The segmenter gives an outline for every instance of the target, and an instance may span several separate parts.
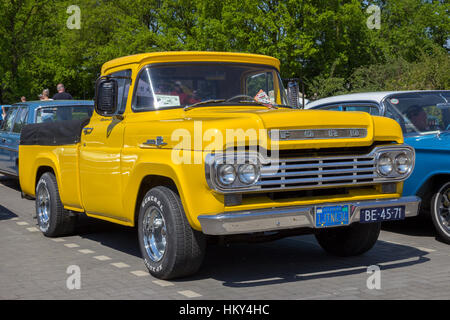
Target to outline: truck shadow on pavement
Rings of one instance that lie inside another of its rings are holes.
[[[379,266],[381,270],[396,269],[426,262],[431,260],[425,256],[429,253],[409,246],[394,244],[379,240],[373,249],[365,254],[357,257],[348,257],[344,258],[332,256],[323,251],[312,236],[302,236],[304,237],[289,238],[265,244],[235,244],[228,247],[209,246],[204,264],[199,273],[192,278],[179,281],[213,278],[222,282],[225,287],[253,287],[292,282],[336,277],[367,273],[367,268],[374,265]]]
[[[21,192],[20,184],[18,179],[0,174],[0,184],[4,186],[15,190]]]
[[[11,219],[17,217],[19,217],[18,216],[7,208],[1,205],[0,206],[0,221],[5,220]]]
[[[356,257],[337,257],[327,254],[316,242],[314,236],[308,235],[296,237],[287,238],[271,242],[255,243],[235,243],[227,245],[208,244],[204,262],[198,273],[193,276],[170,281],[175,282],[186,282],[213,279],[221,282],[223,286],[241,288],[310,280],[364,274],[364,279],[368,278],[367,268],[374,265],[379,266],[381,270],[398,269],[427,262],[429,253],[411,246],[398,244],[379,240],[373,249],[363,255]],[[97,220],[84,217],[76,231],[80,237],[94,241],[111,248],[136,257],[141,257],[135,228],[128,228]]]

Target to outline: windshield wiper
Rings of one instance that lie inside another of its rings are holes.
[[[266,104],[262,102],[256,100],[252,101],[244,100],[243,101],[239,101],[239,103],[246,104],[244,103],[252,104],[256,104],[262,106],[264,106],[270,109],[278,109],[278,106],[276,105],[270,104]]]
[[[211,100],[207,100],[192,104],[193,105],[189,105],[185,107],[184,106],[184,111],[188,111],[198,106],[206,104],[215,103],[221,103],[227,101],[224,99],[209,99]]]

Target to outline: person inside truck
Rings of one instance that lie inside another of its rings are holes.
[[[422,132],[427,131],[428,131],[428,119],[427,114],[423,108],[423,107],[417,105],[413,105],[407,110],[406,114],[408,118],[418,130]]]
[[[176,81],[174,85],[174,89],[171,93],[171,95],[177,95],[179,96],[181,105],[188,105],[196,103],[202,101],[200,100],[195,98],[194,95],[193,91],[189,88],[188,87],[183,85],[180,81]]]

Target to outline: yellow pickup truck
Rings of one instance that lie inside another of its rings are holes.
[[[202,264],[207,239],[230,241],[244,238],[258,240],[309,233],[314,233],[320,245],[330,253],[343,256],[358,255],[372,248],[379,236],[381,221],[398,220],[417,215],[421,199],[401,196],[403,183],[414,168],[414,150],[403,144],[402,130],[395,121],[361,112],[342,112],[294,109],[291,102],[297,98],[285,90],[279,73],[280,63],[277,59],[263,55],[211,52],[162,52],[134,55],[113,60],[104,64],[96,84],[95,112],[90,119],[49,124],[30,125],[23,128],[19,150],[20,183],[24,194],[35,199],[37,222],[45,236],[54,237],[74,232],[77,215],[81,214],[127,226],[137,226],[139,242],[144,262],[152,275],[164,280],[194,274]]]

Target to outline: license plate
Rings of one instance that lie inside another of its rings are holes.
[[[393,207],[377,208],[373,208],[361,209],[360,214],[360,223],[369,223],[387,221],[397,220],[401,220],[405,219],[405,206],[391,206]]]
[[[349,223],[349,205],[339,205],[337,206],[332,206],[316,207],[315,212],[315,224],[317,228],[324,228],[328,227],[348,225]]]

